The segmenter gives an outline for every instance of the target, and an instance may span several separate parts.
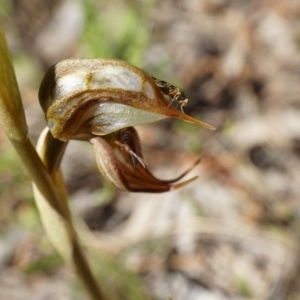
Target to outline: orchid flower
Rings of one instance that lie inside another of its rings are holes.
[[[48,126],[54,138],[67,143],[70,139],[88,141],[93,145],[99,170],[106,179],[119,189],[135,192],[152,192],[156,193],[163,192],[178,188],[196,179],[194,177],[183,182],[179,182],[199,161],[198,159],[194,165],[178,177],[171,180],[162,180],[155,177],[148,168],[142,154],[139,137],[133,126],[169,118],[175,118],[211,129],[215,127],[187,115],[183,112],[181,104],[181,111],[171,105],[173,101],[186,105],[188,102],[183,92],[178,88],[166,82],[150,76],[140,69],[124,61],[105,59],[73,59],[60,62],[48,70],[41,84],[39,94],[40,103],[45,113]],[[171,97],[171,102],[168,102],[164,95]]]

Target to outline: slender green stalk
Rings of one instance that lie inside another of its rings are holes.
[[[57,246],[56,248],[68,263],[72,265],[77,275],[84,284],[90,295],[91,299],[95,299],[100,300],[104,298],[90,269],[81,247],[79,240],[73,226],[67,200],[67,194],[63,182],[59,165],[67,144],[56,139],[54,139],[48,129],[47,127],[41,134],[37,146],[37,150],[52,179],[52,180],[60,197],[60,202],[63,206],[62,208],[68,220],[67,228],[66,232],[53,228],[54,224],[60,224],[62,221],[57,214],[57,212],[50,207],[46,200],[37,190],[34,185],[35,200],[41,212],[48,211],[42,215],[44,226],[52,243]],[[70,252],[70,248],[73,250]]]
[[[0,27],[0,124],[3,128],[6,134],[14,146],[30,177],[33,182],[36,202],[46,231],[55,248],[63,257],[67,263],[73,267],[78,277],[84,285],[91,299],[98,300],[105,299],[100,290],[91,272],[77,238],[76,232],[73,227],[67,201],[63,196],[62,182],[57,190],[55,185],[60,179],[59,169],[55,174],[50,174],[44,165],[34,147],[28,135],[25,115],[14,71],[7,46],[4,34]],[[58,165],[62,157],[57,155]]]
[[[27,128],[24,111],[16,79],[15,73],[13,68],[12,63],[7,46],[5,36],[0,26],[0,123],[9,139],[12,140],[21,140],[26,138],[27,134]]]

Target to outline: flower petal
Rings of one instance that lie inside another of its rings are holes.
[[[124,61],[108,59],[68,59],[60,62],[49,69],[45,75],[39,90],[39,97],[40,103],[46,115],[47,123],[51,132],[55,138],[65,141],[72,139],[80,139],[87,140],[93,135],[105,135],[124,127],[156,121],[165,118],[175,118],[202,126],[209,129],[214,129],[214,127],[187,115],[172,106],[165,98],[161,90],[157,85],[153,78],[140,69]]]
[[[96,158],[97,165],[102,175],[110,182],[116,187],[123,190],[128,190],[127,182],[123,173],[122,167],[117,158],[113,150],[107,142],[103,138],[99,137],[95,137],[89,140],[93,146]]]
[[[180,180],[198,164],[200,160],[196,160],[195,164],[176,178],[169,180],[163,180],[159,179],[152,174],[146,165],[143,159],[138,135],[136,131],[133,127],[130,127],[104,137],[93,137],[90,141],[94,148],[97,163],[99,170],[105,178],[115,186],[120,189],[135,192],[145,192],[160,193],[176,189],[196,179],[198,177],[194,177],[183,182],[177,183]]]

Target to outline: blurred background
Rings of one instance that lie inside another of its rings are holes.
[[[190,100],[184,111],[215,126],[218,130],[210,131],[178,121],[168,120],[137,128],[141,137],[146,161],[160,178],[172,178],[187,168],[200,156],[203,160],[191,175],[198,175],[200,179],[179,190],[163,194],[134,194],[117,191],[103,180],[98,172],[90,145],[71,141],[64,158],[62,167],[70,197],[70,203],[87,251],[99,280],[105,287],[109,299],[141,299],[206,300],[248,299],[293,300],[300,299],[300,260],[299,256],[300,234],[300,83],[300,0],[180,0],[113,0],[109,1],[77,0],[0,0],[0,23],[7,36],[26,112],[30,135],[35,142],[46,123],[37,98],[39,84],[47,68],[60,60],[73,57],[82,58],[98,57],[123,59],[143,69],[148,73],[182,87]],[[0,299],[12,300],[27,299],[86,299],[72,274],[53,249],[43,231],[33,199],[30,182],[15,152],[1,129],[0,134]]]

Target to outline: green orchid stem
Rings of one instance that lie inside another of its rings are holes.
[[[85,287],[89,294],[91,299],[105,299],[98,286],[89,267],[80,245],[77,239],[76,234],[73,228],[69,212],[58,197],[51,178],[40,159],[34,147],[29,138],[24,139],[26,140],[19,141],[11,140],[30,176],[32,180],[42,196],[43,200],[47,199],[49,205],[56,211],[60,218],[64,220],[63,224],[67,227],[68,239],[67,243],[71,244],[69,248],[71,249],[70,257],[66,258],[67,262],[72,265],[77,275]],[[44,218],[44,212],[45,203],[41,205],[41,197],[35,201],[37,201],[37,205],[41,211],[41,215],[46,230],[49,235],[49,224],[52,228],[55,225],[51,222],[47,222]],[[57,250],[65,257],[64,250],[61,251]],[[51,239],[51,232],[50,237]]]
[[[65,191],[63,187],[62,177],[58,168],[66,144],[59,143],[58,152],[54,154],[57,165],[53,166],[58,170],[52,173],[46,168],[35,149],[28,135],[25,115],[15,74],[4,34],[0,27],[0,124],[8,137],[14,146],[32,181],[36,201],[44,227],[52,243],[58,252],[62,255],[64,259],[75,271],[77,276],[81,281],[86,289],[91,299],[96,300],[105,300],[90,269],[76,235],[72,222]]]
[[[29,175],[32,181],[37,185],[40,192],[49,202],[51,206],[57,209],[61,212],[60,203],[50,176],[41,161],[30,139],[28,137],[23,140],[18,141],[16,140],[11,140],[12,144],[13,144]]]
[[[62,222],[58,215],[56,210],[51,210],[51,208],[47,207],[48,204],[42,195],[40,195],[34,188],[35,198],[40,211],[48,211],[47,218],[43,220],[44,226],[52,243],[56,246],[56,248],[65,259],[69,263],[73,266],[78,276],[83,283],[90,295],[91,299],[105,299],[90,269],[74,229],[68,204],[67,194],[59,166],[67,145],[68,143],[59,141],[52,136],[47,127],[41,134],[37,146],[37,150],[43,163],[51,177],[53,183],[59,195],[62,214],[66,217],[67,222]],[[53,224],[58,224],[67,225],[66,232],[61,232],[57,235],[57,230],[53,229]],[[69,248],[72,252],[70,254]]]

